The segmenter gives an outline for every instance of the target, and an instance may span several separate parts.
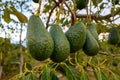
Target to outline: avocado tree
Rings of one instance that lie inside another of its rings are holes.
[[[120,63],[120,32],[119,28],[120,10],[120,4],[119,0],[34,0],[30,1],[28,0],[29,2],[28,4],[32,3],[38,5],[38,7],[36,11],[32,12],[31,16],[28,16],[31,18],[27,18],[27,13],[26,15],[19,11],[15,3],[10,2],[9,5],[4,4],[4,9],[2,14],[3,16],[1,19],[8,23],[11,21],[10,15],[13,14],[18,18],[20,24],[26,24],[27,26],[27,35],[26,39],[27,47],[27,53],[31,55],[35,60],[34,61],[34,65],[30,65],[25,62],[24,63],[22,67],[23,68],[23,72],[12,77],[10,80],[63,80],[115,80],[119,80],[120,78],[119,68],[120,66],[119,61]],[[29,9],[30,5],[26,8]],[[101,41],[100,37],[103,37]],[[98,35],[103,34],[102,36]],[[26,2],[28,1],[24,1],[22,2]],[[68,30],[65,29],[67,28]]]

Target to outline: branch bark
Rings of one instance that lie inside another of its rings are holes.
[[[49,16],[46,23],[46,30],[49,26],[49,24],[50,18],[53,12],[56,7],[60,7],[59,4],[61,3],[59,3],[54,0],[53,0],[55,3],[54,7],[52,8],[49,14]]]
[[[20,36],[19,46],[20,54],[20,75],[22,73],[22,69],[24,61],[22,54],[22,39],[21,41],[22,35],[22,28],[23,26],[21,22]]]
[[[120,8],[118,9],[113,13],[108,14],[103,16],[104,15],[92,14],[91,15],[89,14],[90,15],[85,14],[77,14],[76,12],[76,17],[79,18],[87,18],[87,16],[90,17],[91,16],[92,19],[101,20],[105,19],[109,19],[109,18],[114,16],[118,14],[120,12]]]
[[[51,9],[51,13],[50,11],[49,16],[46,23],[46,30],[49,26],[49,24],[50,18],[54,10],[58,5],[57,4]]]
[[[22,31],[23,27],[23,25],[24,24],[20,23],[21,25],[19,38],[20,38],[19,42],[19,46],[20,58],[20,66],[19,64],[20,69],[20,73],[21,75],[23,68],[22,70],[23,66],[24,60],[22,53],[22,35],[23,29]],[[22,11],[22,5],[21,7],[21,13]]]
[[[110,55],[108,53],[103,51],[99,51],[100,54],[108,56]],[[111,56],[116,57],[120,57],[120,54],[111,54]]]
[[[2,76],[3,67],[0,63],[0,78],[1,80]]]
[[[72,17],[72,20],[71,25],[73,25],[75,23],[76,19],[76,15],[75,14],[66,3],[65,1],[64,3],[68,9],[71,13]]]

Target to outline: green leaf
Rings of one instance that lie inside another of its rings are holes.
[[[110,80],[108,78],[102,70],[100,70],[100,73],[102,80]]]
[[[48,12],[52,9],[53,5],[47,4],[44,5],[43,13],[47,13]]]
[[[93,70],[95,71],[95,75],[97,79],[98,80],[110,80],[108,78],[103,71],[98,68],[98,69]]]
[[[7,8],[5,8],[4,11],[4,15],[2,17],[6,23],[9,23],[11,21],[10,16],[10,10]]]
[[[104,4],[103,2],[100,6],[100,9],[103,9],[104,8]]]
[[[39,80],[39,79],[36,74],[30,73],[28,74],[23,76],[18,80]]]
[[[100,3],[102,0],[92,0],[94,6],[97,6],[99,2]]]
[[[119,76],[117,76],[114,72],[110,71],[113,76],[113,79],[116,80],[120,80]]]
[[[16,8],[12,6],[12,7],[9,8],[13,11],[12,12],[18,19],[21,23],[27,23],[28,21],[27,17],[22,13],[18,11],[17,10]]]
[[[57,76],[54,71],[51,71],[50,76],[51,74],[52,80],[59,80]]]
[[[39,79],[36,74],[31,73],[29,79],[30,80],[39,80]]]
[[[22,76],[22,78],[21,76],[19,80],[29,80],[25,77],[27,76]]]
[[[67,80],[80,80],[80,73],[77,71],[79,70],[77,70],[72,66],[66,65],[66,74]]]
[[[51,80],[50,71],[50,70],[46,65],[45,68],[43,68],[41,79],[42,80]]]
[[[80,79],[83,80],[89,80],[89,79],[88,75],[84,72],[81,72]]]

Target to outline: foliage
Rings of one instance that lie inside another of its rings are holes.
[[[90,57],[85,54],[82,50],[77,51],[76,53],[72,54],[64,61],[60,63],[55,63],[49,59],[48,59],[44,61],[37,61],[33,59],[26,48],[22,46],[22,54],[24,59],[23,72],[22,74],[19,74],[19,69],[18,69],[20,62],[20,55],[19,50],[20,52],[19,44],[11,44],[10,40],[12,39],[8,38],[0,38],[0,66],[3,66],[3,80],[4,80],[6,76],[8,76],[6,80],[9,78],[9,80],[57,80],[61,79],[66,80],[119,80],[120,78],[120,72],[119,74],[120,68],[119,70],[120,64],[120,42],[117,43],[119,44],[109,44],[107,39],[106,38],[98,41],[100,48],[98,54],[95,56]],[[32,12],[37,15],[41,15],[40,17],[42,18],[46,25],[46,30],[49,26],[49,23],[56,23],[63,27],[64,28],[68,27],[79,21],[84,23],[87,29],[90,23],[95,23],[98,34],[103,33],[109,33],[109,32],[113,25],[117,26],[120,34],[120,25],[115,23],[115,21],[119,19],[120,13],[120,4],[119,0],[105,0],[107,1],[101,0],[89,0],[89,3],[87,4],[88,8],[84,7],[83,9],[79,10],[76,8],[76,5],[75,0],[61,0],[63,1],[55,0],[41,0],[42,2],[42,6],[39,6],[37,12]],[[20,32],[20,30],[18,27],[22,24],[26,25],[28,18],[27,14],[22,13],[22,11],[26,10],[32,13],[30,9],[29,11],[30,3],[35,4],[39,4],[37,3],[33,3],[33,2],[29,0],[13,1],[8,1],[4,2],[3,0],[0,3],[0,28],[1,28],[3,32],[7,33],[7,30],[11,31],[12,32],[16,31]],[[109,13],[105,15],[100,15],[107,9],[105,8],[109,8],[110,13]],[[17,28],[10,25],[10,23],[12,23],[18,25]],[[83,14],[80,12],[86,10],[86,14]],[[27,2],[29,2],[29,5],[27,5]],[[14,15],[14,18],[10,17]],[[55,14],[57,16],[52,16]],[[6,24],[7,26],[3,25]],[[96,9],[96,11],[93,10]],[[108,5],[111,4],[110,6]],[[16,18],[18,19],[13,19]]]

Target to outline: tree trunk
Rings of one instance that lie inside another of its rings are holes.
[[[22,54],[22,39],[21,41],[22,33],[22,28],[23,26],[21,22],[20,36],[19,46],[20,52],[20,75],[22,73],[22,69],[24,61]]]
[[[0,80],[2,77],[3,66],[1,65],[0,65]]]
[[[22,54],[20,54],[20,75],[22,72],[23,64],[24,60]]]

